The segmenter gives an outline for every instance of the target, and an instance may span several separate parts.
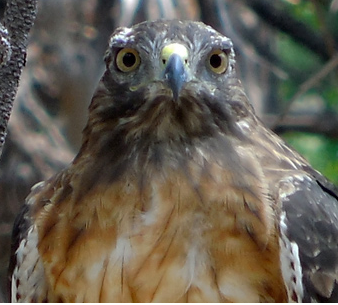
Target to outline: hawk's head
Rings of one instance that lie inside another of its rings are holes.
[[[252,109],[235,74],[235,65],[234,52],[231,40],[203,23],[190,21],[160,21],[143,22],[131,28],[118,28],[111,37],[105,58],[106,70],[91,104],[89,121],[85,131],[82,152],[88,147],[93,147],[97,153],[97,159],[103,158],[107,164],[127,164],[130,160],[144,158],[143,163],[151,159],[160,164],[162,158],[180,159],[189,150],[189,146],[195,149],[201,141],[222,136],[225,141],[243,137],[238,124],[240,120],[252,114]],[[218,139],[215,144],[226,146],[231,151],[231,146]],[[167,151],[177,155],[168,156]]]
[[[248,108],[247,101],[235,75],[235,67],[234,53],[231,40],[202,23],[189,21],[161,21],[145,22],[130,28],[118,28],[111,37],[105,59],[106,65],[106,70],[99,89],[91,107],[92,115],[104,122],[110,121],[114,126],[128,127],[130,136],[138,138],[145,134],[159,141],[178,138],[186,136],[199,136],[213,132],[218,128],[225,132],[227,128],[231,129],[231,121],[236,119],[236,115],[244,115]]]

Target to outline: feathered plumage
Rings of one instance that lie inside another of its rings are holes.
[[[188,21],[156,21],[142,23],[130,28],[119,28],[112,35],[105,58],[106,70],[90,105],[88,124],[84,131],[82,147],[70,166],[50,179],[35,186],[15,224],[13,239],[13,251],[10,269],[12,301],[118,302],[122,301],[151,302],[197,301],[202,302],[247,302],[322,301],[337,300],[338,260],[338,201],[336,189],[297,153],[288,147],[280,138],[264,127],[255,114],[235,73],[235,60],[231,40],[201,23]]]

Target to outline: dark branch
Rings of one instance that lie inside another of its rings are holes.
[[[265,0],[243,0],[244,3],[253,10],[253,11],[270,25],[285,33],[295,39],[298,43],[302,44],[309,49],[320,56],[325,60],[328,60],[330,57],[329,51],[325,47],[325,41],[318,34],[303,23],[295,19],[291,16],[286,9],[286,5],[279,1],[278,2],[279,9],[273,3],[273,1]]]
[[[213,27],[220,32],[225,34],[224,31],[218,5],[217,5],[216,1],[212,0],[199,0],[198,3],[200,8],[201,16],[201,21]]]
[[[0,50],[0,122],[0,157],[7,132],[7,126],[13,103],[17,90],[22,69],[25,65],[27,41],[29,31],[33,25],[36,16],[37,6],[37,0],[12,0],[7,2],[7,3],[4,15],[3,25],[0,30],[1,49]]]
[[[284,117],[283,121],[276,125],[275,123],[278,117],[278,115],[267,114],[262,117],[263,122],[271,129],[278,134],[282,134],[286,132],[291,131],[303,132],[320,134],[324,135],[332,139],[338,139],[338,115],[334,113],[330,112],[326,112],[319,114],[290,114]]]
[[[330,59],[317,73],[306,80],[299,88],[299,89],[294,95],[286,104],[285,108],[283,110],[279,115],[277,121],[275,122],[275,126],[280,125],[281,122],[289,111],[293,103],[301,96],[306,92],[312,88],[317,84],[331,72],[338,68],[338,64],[338,53]]]

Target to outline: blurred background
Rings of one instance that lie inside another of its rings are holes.
[[[239,75],[249,97],[262,121],[276,132],[308,159],[312,166],[323,173],[334,183],[338,185],[338,0],[180,0],[40,0],[38,16],[30,38],[26,67],[23,72],[19,89],[10,121],[9,130],[0,164],[0,301],[5,301],[6,273],[9,258],[10,238],[14,218],[33,184],[49,177],[71,162],[81,142],[81,132],[86,122],[88,104],[104,69],[102,60],[110,34],[118,26],[127,26],[141,21],[161,18],[201,20],[231,38],[235,45]],[[3,16],[6,0],[0,0],[0,16]]]

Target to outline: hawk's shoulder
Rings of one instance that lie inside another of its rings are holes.
[[[279,224],[280,232],[281,263],[284,280],[289,292],[289,297],[294,301],[317,302],[338,302],[338,188],[329,181],[322,175],[310,166],[308,162],[294,150],[287,145],[282,139],[264,127],[259,121],[249,124],[256,153],[269,185],[270,194],[274,199],[276,205],[275,210]]]
[[[303,285],[303,301],[308,302],[329,302],[338,300],[338,200],[336,188],[323,177],[318,174],[314,176],[308,173],[301,175],[291,175],[280,181],[279,198],[281,206],[281,211],[285,228],[285,234],[288,240],[298,249],[301,268],[301,273]],[[313,170],[309,171],[313,174]]]

